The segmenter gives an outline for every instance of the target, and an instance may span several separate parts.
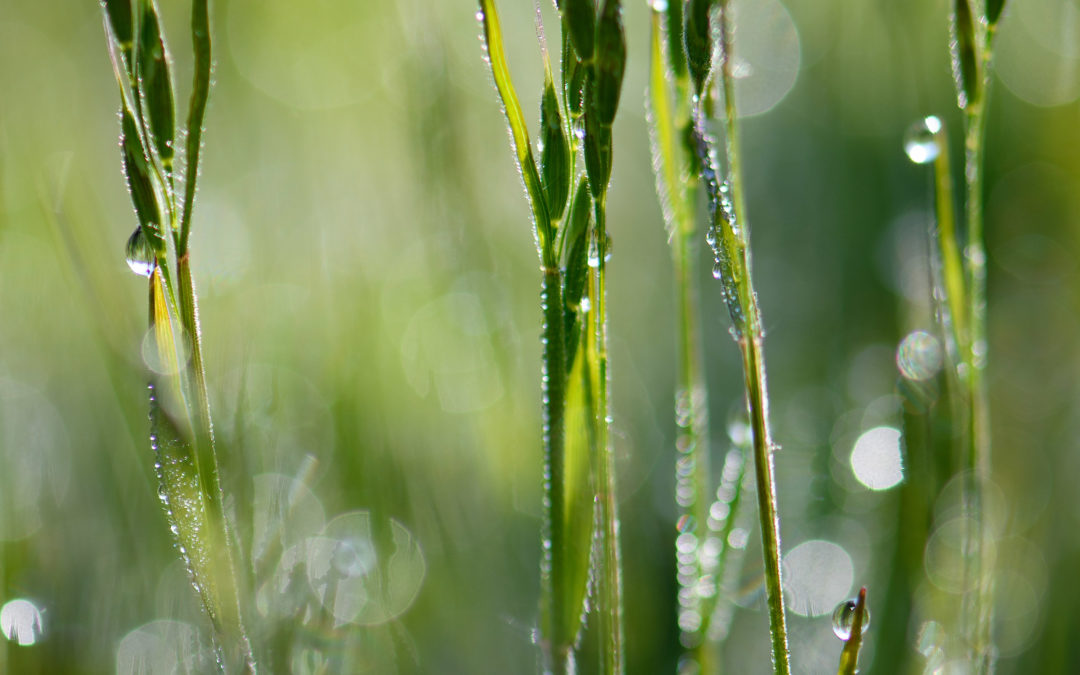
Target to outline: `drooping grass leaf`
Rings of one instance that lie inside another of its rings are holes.
[[[529,198],[537,231],[538,241],[545,265],[556,265],[552,228],[542,184],[534,158],[523,113],[511,79],[503,45],[501,29],[494,0],[480,0],[481,15],[489,62],[511,131],[516,157]]]

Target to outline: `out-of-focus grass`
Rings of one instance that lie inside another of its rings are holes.
[[[534,264],[527,218],[470,8],[437,2],[288,4],[230,0],[213,4],[218,55],[194,237],[207,363],[222,454],[244,447],[251,471],[293,475],[316,456],[311,487],[328,517],[359,508],[406,526],[423,548],[427,572],[414,605],[394,622],[371,630],[374,644],[393,648],[402,672],[526,672],[534,670],[541,468],[536,365],[540,359],[534,280],[517,272]],[[37,647],[3,642],[0,669],[6,672],[108,672],[123,636],[154,619],[202,620],[176,560],[157,502],[146,434],[141,318],[126,310],[145,301],[144,286],[123,265],[123,243],[135,223],[118,169],[114,86],[96,5],[12,0],[0,4],[0,606],[25,597],[45,608],[45,635]],[[814,539],[832,541],[849,556],[853,578],[836,602],[864,584],[884,600],[895,541],[896,490],[872,492],[854,479],[849,460],[855,438],[875,425],[899,425],[894,347],[917,323],[920,248],[907,245],[927,219],[927,176],[904,159],[899,142],[910,121],[932,112],[958,128],[940,9],[793,1],[786,3],[798,29],[802,62],[794,89],[775,109],[742,122],[748,206],[755,221],[755,272],[766,315],[785,552]],[[1002,498],[996,638],[1000,672],[1068,672],[1078,666],[1070,638],[1080,630],[1072,582],[1080,550],[1080,507],[1070,482],[1080,467],[1077,390],[1080,223],[1077,103],[1035,108],[996,82],[988,125],[986,218],[995,480]],[[629,672],[671,672],[678,656],[673,547],[674,347],[671,269],[653,189],[641,95],[647,74],[648,8],[626,5],[630,51],[622,110],[614,129],[620,148],[608,201],[610,222],[618,222],[608,286],[616,447],[621,477]],[[761,627],[759,554],[750,552],[725,659],[729,672],[756,672],[769,646]],[[790,617],[793,661],[809,673],[835,670],[837,644],[828,625],[833,604]],[[530,7],[503,7],[510,63],[523,95],[541,91]],[[739,365],[732,350],[714,344],[707,354],[712,419],[722,422],[738,397]],[[1025,66],[1005,40],[1035,41],[1029,9],[1019,0],[1002,21],[996,63],[1002,73]],[[892,662],[876,660],[888,620],[879,604],[860,659],[871,672],[890,672]],[[707,333],[727,330],[717,288],[706,283]],[[167,32],[186,21],[186,3],[162,3]],[[237,392],[246,380],[250,394],[243,425],[236,425]],[[176,81],[190,81],[190,65],[176,48]],[[917,624],[902,645],[917,665]],[[538,99],[522,101],[533,129]]]

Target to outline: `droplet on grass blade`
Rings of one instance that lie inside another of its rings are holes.
[[[833,632],[840,639],[844,641],[851,640],[857,602],[857,598],[850,598],[840,603],[833,612],[832,621]],[[870,620],[870,613],[868,609],[864,607],[862,616],[861,633],[865,633],[869,626]]]
[[[141,225],[133,233],[128,239],[125,249],[125,259],[128,266],[135,274],[145,277],[150,277],[156,263],[156,257],[146,238]]]
[[[939,135],[943,127],[941,120],[935,116],[928,116],[912,124],[904,135],[904,149],[910,160],[917,164],[926,164],[934,161],[940,155]]]
[[[943,364],[943,349],[937,338],[925,331],[917,330],[907,335],[901,342],[897,351],[896,360],[899,371],[904,378],[916,381],[924,381],[933,377],[940,371]]]

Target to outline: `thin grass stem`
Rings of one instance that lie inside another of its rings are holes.
[[[735,80],[732,70],[734,48],[733,26],[730,19],[730,2],[721,3],[720,30],[721,52],[721,84],[724,95],[725,117],[725,145],[735,228],[726,230],[729,249],[726,253],[734,261],[730,272],[738,295],[739,315],[745,325],[735,325],[736,339],[742,352],[746,397],[752,432],[752,445],[762,541],[774,670],[781,674],[790,674],[790,666],[782,579],[781,552],[775,481],[773,473],[773,454],[775,447],[771,438],[764,353],[764,331],[756,294],[753,288],[748,224],[740,159],[738,116],[735,98]]]

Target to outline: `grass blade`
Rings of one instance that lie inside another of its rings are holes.
[[[527,128],[520,104],[511,79],[503,45],[501,29],[497,12],[493,0],[480,0],[480,16],[483,25],[484,39],[493,76],[510,128],[519,169],[530,201],[542,259],[544,266],[557,266],[554,256],[553,230],[539,173],[535,162]]]
[[[211,80],[212,61],[211,42],[207,0],[193,0],[192,9],[191,28],[195,61],[195,69],[186,127],[185,166],[185,189],[181,214],[180,232],[177,255],[182,257],[187,251],[200,157],[203,124]]]
[[[173,145],[175,133],[175,114],[172,84],[166,47],[160,29],[159,20],[153,3],[148,3],[143,16],[140,49],[136,57],[140,79],[139,88],[142,93],[145,104],[143,111],[152,145],[167,177],[171,178],[174,150]]]

